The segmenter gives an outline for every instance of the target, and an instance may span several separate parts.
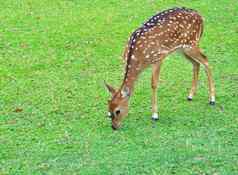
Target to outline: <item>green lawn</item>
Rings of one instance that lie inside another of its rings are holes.
[[[217,175],[238,175],[238,2],[234,0],[218,0],[214,1],[196,0],[191,1],[179,0],[104,0],[1,0],[0,13],[0,175],[30,174],[60,174],[64,175],[81,174],[85,175],[98,174],[109,175],[142,174]],[[207,80],[203,69],[201,69],[198,93],[191,103],[186,100],[191,85],[192,71],[192,65],[179,54],[172,54],[162,67],[160,87],[158,91],[159,110],[161,118],[156,124],[151,121],[150,103],[151,93],[150,83],[151,71],[150,67],[141,74],[130,102],[130,112],[119,131],[112,131],[110,121],[106,118],[107,110],[107,101],[110,97],[103,85],[103,79],[117,87],[121,84],[123,68],[121,56],[130,33],[158,11],[175,6],[184,6],[198,10],[205,17],[205,29],[201,45],[205,54],[209,57],[210,64],[212,68],[217,92],[217,102],[215,107],[211,107],[208,102]]]

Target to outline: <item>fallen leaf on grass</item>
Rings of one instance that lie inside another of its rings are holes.
[[[21,108],[16,108],[14,111],[14,112],[19,113],[23,111],[23,109]]]

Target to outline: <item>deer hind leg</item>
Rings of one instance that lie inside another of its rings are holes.
[[[195,47],[191,49],[185,49],[184,52],[185,52],[187,56],[188,55],[195,61],[202,64],[203,65],[204,65],[208,80],[209,94],[210,103],[211,105],[215,105],[215,90],[214,83],[212,77],[211,69],[210,69],[207,57],[201,52],[199,48]]]
[[[158,62],[154,64],[152,64],[152,77],[151,81],[152,93],[152,120],[157,120],[159,119],[157,101],[157,90],[159,78],[161,64],[161,60],[160,62]]]
[[[197,62],[192,59],[194,58],[191,58],[188,54],[187,56],[185,52],[184,54],[185,56],[193,65],[193,75],[192,86],[191,88],[188,96],[187,98],[190,102],[193,98],[193,97],[195,94],[196,93],[198,80],[200,67],[200,63]]]

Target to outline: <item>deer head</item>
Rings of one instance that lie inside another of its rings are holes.
[[[123,119],[128,113],[128,102],[130,94],[130,91],[128,87],[122,87],[121,89],[117,90],[116,90],[111,86],[105,83],[106,88],[107,88],[111,95],[111,100],[108,100],[108,117],[111,118],[112,124],[112,128],[115,130],[119,128]]]

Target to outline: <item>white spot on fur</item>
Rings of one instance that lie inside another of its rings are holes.
[[[211,102],[215,102],[215,96],[212,96],[211,98]]]
[[[152,119],[156,119],[155,120],[159,119],[159,117],[158,113],[153,113],[152,115]]]

